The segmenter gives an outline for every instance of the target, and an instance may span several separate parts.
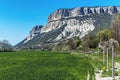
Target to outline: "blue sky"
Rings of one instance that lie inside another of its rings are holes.
[[[105,6],[120,5],[120,0],[0,0],[0,40],[9,40],[11,44],[15,45],[17,43],[24,39],[28,35],[30,30],[36,25],[43,24],[41,25],[45,25],[47,22],[48,16],[57,9],[62,8],[71,8],[83,6]]]

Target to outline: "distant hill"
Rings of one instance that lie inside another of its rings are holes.
[[[13,47],[10,43],[9,45],[9,42],[5,40],[4,41],[0,41],[0,51],[11,51]]]

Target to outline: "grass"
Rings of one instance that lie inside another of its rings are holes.
[[[38,51],[31,52],[27,52],[23,51],[21,52],[1,52],[0,55],[0,80],[87,80],[88,72],[90,75],[90,80],[94,80],[94,69],[89,60],[89,59],[82,55],[74,55],[67,52],[36,52]]]
[[[103,55],[104,54],[100,53],[100,58],[98,58],[98,54],[97,53],[95,54],[91,54],[90,56],[92,65],[93,65],[96,70],[97,73],[99,69],[100,70],[104,70],[103,69],[105,66],[107,70],[107,60],[106,62],[107,58],[105,53],[105,62],[103,65]],[[102,73],[102,77],[106,77],[110,76],[108,77],[112,76],[112,55],[113,54],[109,53],[109,58],[108,62],[109,60],[108,66],[109,64],[109,71],[107,71],[109,72],[105,71]],[[114,62],[119,62],[120,64],[120,56],[116,55],[114,57]],[[120,71],[118,72],[119,71],[114,71],[114,75],[117,76],[119,75]]]

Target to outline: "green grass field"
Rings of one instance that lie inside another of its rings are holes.
[[[94,80],[94,69],[89,60],[87,57],[80,55],[82,56],[75,55],[65,52],[27,52],[23,51],[25,52],[12,52],[0,53],[0,80],[87,80],[88,72],[90,76],[90,80]]]

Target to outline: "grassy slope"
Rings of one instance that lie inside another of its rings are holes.
[[[87,80],[88,72],[89,72],[91,80],[93,80],[94,76],[94,69],[92,65],[90,63],[87,57],[83,56],[72,55],[68,53],[52,52],[13,52],[11,53],[0,53],[0,80]]]

